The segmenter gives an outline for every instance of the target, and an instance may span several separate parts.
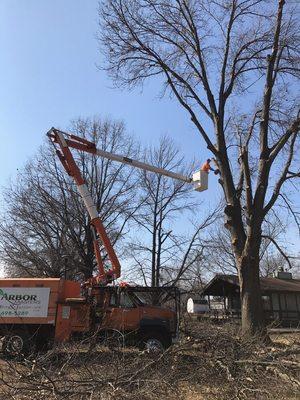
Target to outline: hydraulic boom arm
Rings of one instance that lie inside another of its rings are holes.
[[[73,178],[90,216],[93,235],[93,242],[94,250],[98,266],[98,275],[95,280],[98,282],[107,283],[120,277],[120,264],[116,254],[99,216],[91,195],[70,150],[70,147],[77,148],[69,142],[71,141],[66,139],[64,133],[52,128],[47,134],[53,143],[56,144],[56,152],[67,173]],[[109,271],[105,271],[101,255],[99,244],[96,233],[99,235],[106,250],[112,267]],[[82,138],[81,140],[82,148],[78,148],[80,150],[87,151],[85,147],[88,145]]]
[[[198,191],[206,190],[208,185],[208,174],[203,171],[199,171],[194,174],[192,178],[167,170],[160,168],[126,157],[107,152],[96,148],[95,143],[89,141],[74,135],[63,132],[55,128],[51,128],[47,134],[56,147],[56,151],[59,158],[67,173],[72,176],[78,188],[79,193],[82,197],[90,217],[94,235],[94,250],[97,261],[99,273],[97,280],[105,283],[120,277],[120,264],[112,245],[107,235],[92,198],[88,190],[87,186],[75,161],[69,148],[71,148],[86,152],[136,167],[145,170],[157,173],[185,182],[194,184],[194,189]],[[102,260],[96,232],[101,239],[109,257],[112,267],[109,271],[105,271]]]

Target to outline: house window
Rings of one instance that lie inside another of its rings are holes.
[[[286,295],[284,294],[280,294],[280,302],[281,310],[283,311],[287,310],[286,301]]]
[[[280,310],[279,303],[279,297],[278,293],[273,293],[272,296],[272,301],[273,309],[274,311],[278,311]]]
[[[263,308],[265,310],[271,310],[271,301],[269,296],[262,296]]]
[[[290,311],[297,311],[296,295],[294,294],[287,294],[286,296],[287,310]]]

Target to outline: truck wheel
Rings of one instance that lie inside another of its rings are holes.
[[[11,333],[5,336],[2,345],[2,350],[5,355],[9,357],[18,357],[24,355],[28,355],[33,348],[29,335],[28,335],[24,332],[11,332]]]
[[[163,352],[166,348],[170,346],[170,342],[165,336],[158,332],[152,331],[148,332],[145,332],[142,336],[142,338],[139,344],[139,348],[151,354],[158,354]]]

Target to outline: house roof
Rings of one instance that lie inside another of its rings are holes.
[[[206,285],[200,293],[202,295],[226,296],[230,293],[239,293],[239,285],[238,276],[234,275],[216,274],[214,278]],[[269,292],[300,292],[300,280],[296,279],[287,280],[276,278],[269,277],[265,278],[260,278],[260,281],[262,293]]]

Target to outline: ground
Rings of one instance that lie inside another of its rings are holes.
[[[218,324],[185,319],[183,323],[180,342],[158,356],[150,355],[134,349],[119,349],[114,351],[102,346],[90,346],[86,342],[75,343],[56,348],[46,353],[31,356],[26,359],[15,361],[2,358],[0,362],[0,399],[65,399],[72,400],[97,399],[110,400],[115,399],[148,400],[164,399],[168,400],[253,399],[298,399],[300,395],[299,366],[300,344],[300,333],[271,333],[271,341],[268,345],[262,344],[255,339],[250,340],[241,339],[239,325],[226,323]]]

